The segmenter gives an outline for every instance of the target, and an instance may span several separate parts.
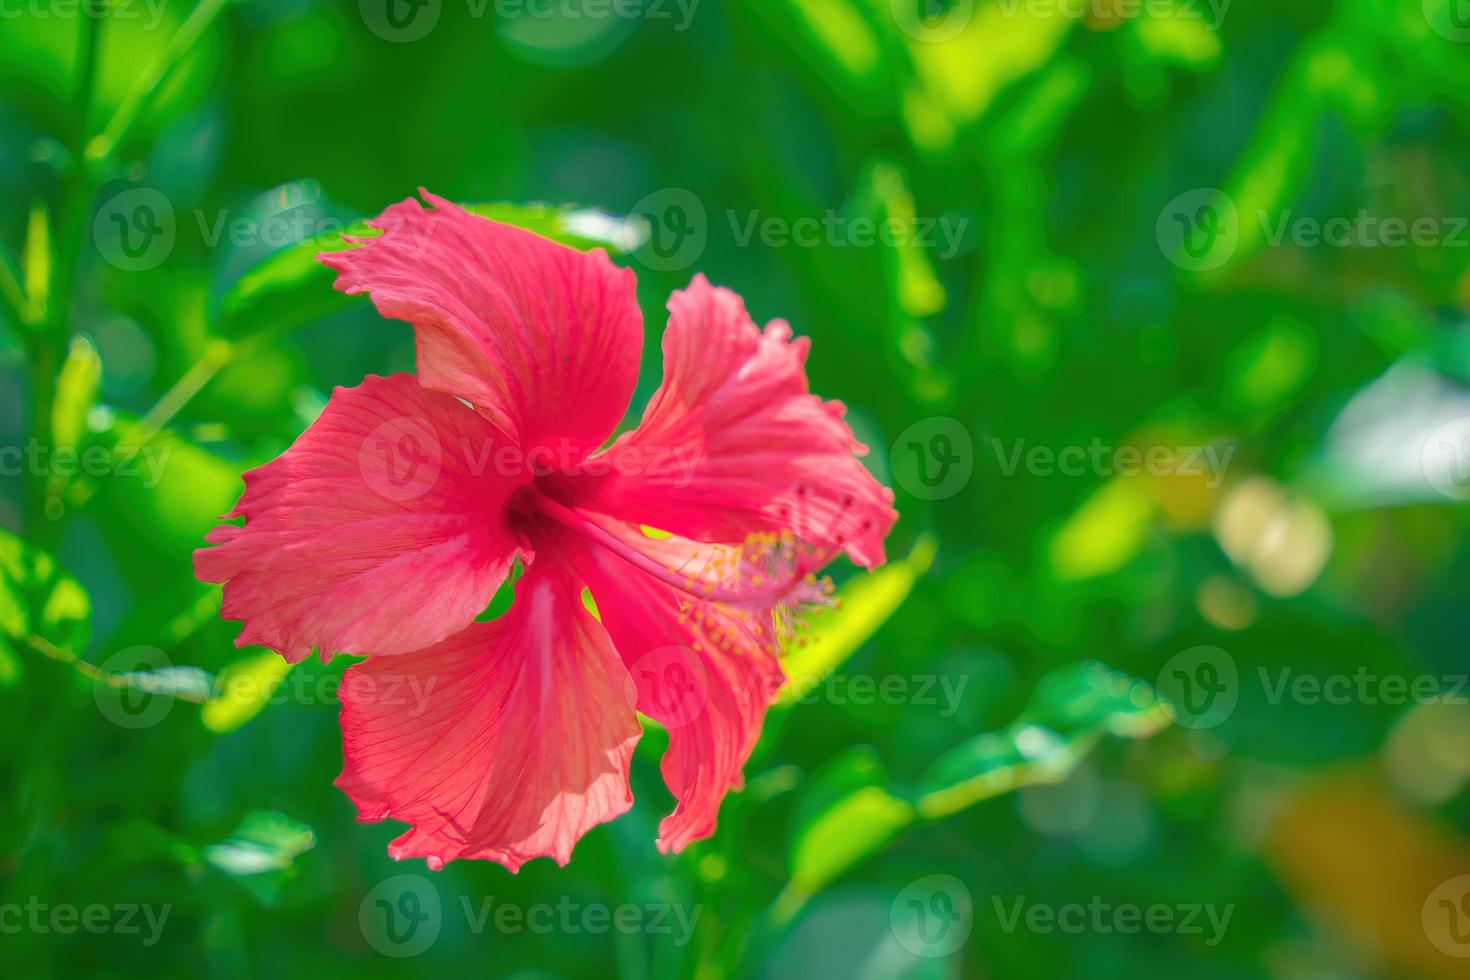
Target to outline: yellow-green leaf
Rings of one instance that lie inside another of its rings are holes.
[[[101,360],[92,342],[82,334],[71,339],[67,355],[56,381],[52,426],[53,444],[58,447],[78,447],[86,431],[86,420],[95,404],[102,371]]]
[[[798,641],[787,648],[783,664],[788,680],[778,699],[779,704],[791,704],[806,690],[832,673],[876,633],[907,598],[916,580],[930,568],[937,550],[937,540],[926,534],[919,539],[908,556],[852,579],[839,590],[840,609],[826,611]]]
[[[257,715],[267,704],[293,665],[275,652],[267,650],[231,664],[219,675],[215,688],[215,693],[201,709],[201,720],[207,730],[218,734],[224,734],[235,730]]]
[[[28,545],[9,530],[0,529],[0,631],[19,645],[35,636],[75,654],[85,645],[91,612],[90,599],[85,589],[62,569],[54,557]],[[39,606],[39,618],[31,614],[34,606]]]

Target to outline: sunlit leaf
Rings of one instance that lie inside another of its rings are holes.
[[[29,309],[29,320],[38,321],[45,315],[48,308],[53,269],[50,219],[44,203],[37,201],[30,207],[22,259],[22,271]]]
[[[913,138],[924,148],[935,151],[948,149],[957,131],[979,119],[992,108],[1003,89],[1039,68],[1058,49],[1075,23],[1074,17],[1032,15],[1025,5],[1009,10],[1002,4],[976,4],[957,7],[942,15],[932,29],[909,31],[908,43],[918,83],[909,93],[904,112]]]
[[[275,652],[267,650],[234,662],[220,673],[213,696],[204,705],[201,711],[201,720],[206,729],[218,734],[224,734],[239,728],[265,708],[281,681],[291,670],[292,664]]]
[[[840,608],[824,612],[786,653],[783,664],[788,680],[778,699],[779,704],[791,704],[806,690],[832,673],[870,639],[904,602],[918,578],[928,570],[937,552],[937,542],[931,535],[919,538],[908,557],[887,564],[870,573],[861,574],[846,583],[839,592]]]
[[[52,430],[54,444],[60,447],[75,447],[80,444],[86,429],[86,418],[95,405],[102,372],[102,364],[96,348],[89,338],[80,334],[73,337],[55,385]]]
[[[151,433],[135,418],[119,414],[91,438],[111,451],[113,461],[107,472],[94,478],[97,494],[94,506],[109,519],[105,532],[118,538],[130,533],[129,547],[146,549],[173,561],[184,559],[202,544],[203,536],[230,510],[241,491],[241,464],[226,460],[169,429]]]
[[[462,205],[469,212],[500,222],[520,227],[579,250],[602,248],[615,255],[631,251],[641,244],[641,224],[592,209],[542,204],[520,204],[497,202]]]
[[[1058,782],[1065,778],[1104,735],[1145,739],[1169,724],[1173,716],[1170,707],[1146,684],[1093,660],[1063,667],[1043,677],[1029,703],[1016,722],[1004,731],[979,735],[941,756],[922,778],[917,799],[918,812],[927,819],[944,816],[1023,785],[1040,782]]]
[[[90,598],[84,588],[61,568],[54,557],[28,545],[10,531],[0,528],[0,631],[17,645],[26,643],[32,635],[74,654],[86,644],[91,612]],[[33,616],[33,609],[39,608],[39,617]]]
[[[948,752],[932,765],[913,794],[894,789],[874,751],[865,746],[854,747],[830,762],[809,781],[793,816],[794,833],[789,862],[791,881],[771,912],[777,921],[787,921],[807,899],[851,867],[881,850],[894,836],[916,820],[942,817],[1024,785],[1062,781],[1105,735],[1145,739],[1172,721],[1172,711],[1148,685],[1093,660],[1063,667],[1043,677],[1021,717],[1003,732],[982,734]]]
[[[778,917],[784,917],[807,896],[813,894],[848,868],[881,849],[897,833],[911,822],[915,813],[911,804],[888,793],[887,774],[871,748],[858,745],[829,762],[808,782],[793,818],[794,832],[789,854],[790,882],[786,895],[778,904]]]
[[[1048,554],[1051,567],[1059,581],[1075,581],[1112,573],[1124,567],[1143,547],[1153,516],[1153,507],[1144,489],[1119,476],[1093,493],[1051,537]]]

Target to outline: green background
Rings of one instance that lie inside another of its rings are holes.
[[[0,974],[20,976],[1027,977],[1458,977],[1470,951],[1470,808],[1469,605],[1465,464],[1470,461],[1470,230],[1470,15],[1463,0],[1247,3],[978,0],[925,9],[897,0],[735,0],[625,5],[443,2],[388,7],[295,0],[77,6],[28,0],[0,7],[0,447],[100,447],[98,473],[7,455],[1,509],[0,650]],[[438,873],[385,856],[398,825],[361,825],[332,781],[342,762],[333,685],[346,660],[284,671],[268,651],[236,649],[215,588],[194,582],[189,554],[241,490],[239,473],[285,450],[339,385],[412,366],[411,331],[332,291],[305,238],[361,221],[421,187],[586,246],[601,242],[637,271],[648,334],[632,419],[658,382],[664,300],[698,271],[742,294],[758,322],[781,316],[812,341],[812,389],[842,401],[902,514],[878,577],[834,568],[847,602],[791,660],[810,693],[777,709],[714,838],[671,858],[655,852],[655,821],[671,804],[656,771],[662,732],[649,730],[634,761],[635,810],[582,840],[568,868],[459,862]],[[636,910],[636,929],[475,927],[483,904]],[[383,933],[382,887],[437,895],[432,942],[412,957]],[[5,928],[5,905],[107,909],[105,929]],[[157,942],[115,926],[127,905],[169,910]],[[222,677],[285,684],[271,700],[220,696]],[[124,251],[117,220],[155,244],[135,258]],[[818,241],[783,238],[800,218],[823,222]],[[1126,915],[1156,906],[1168,921],[1130,930]],[[886,220],[901,233],[874,242],[856,229]],[[1386,218],[1422,232],[1395,245]]]

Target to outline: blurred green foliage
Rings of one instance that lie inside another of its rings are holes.
[[[677,3],[246,0],[0,0],[0,448],[0,871],[0,975],[154,976],[1091,977],[1458,977],[1470,948],[1470,710],[1466,703],[1470,468],[1470,23],[1462,0],[1295,0],[1267,5],[1198,0],[687,0]],[[240,472],[283,451],[341,385],[412,366],[411,332],[339,292],[312,255],[419,186],[583,247],[605,247],[637,271],[648,334],[634,415],[659,381],[663,302],[697,270],[741,293],[758,321],[782,316],[813,340],[812,389],[842,401],[902,514],[883,570],[843,582],[847,604],[788,655],[792,678],[712,839],[666,858],[651,843],[670,800],[656,769],[664,734],[651,726],[634,761],[635,810],[584,839],[568,868],[459,862],[434,875],[385,856],[396,826],[360,825],[332,781],[342,764],[334,694],[344,663],[287,665],[266,650],[236,649],[215,588],[194,581],[189,554],[241,491]],[[637,909],[637,928],[537,927],[480,913],[493,907]],[[1175,924],[1128,930],[1106,916],[1072,930],[1025,913],[1164,906]],[[1191,906],[1229,916],[1219,931],[1179,923]],[[433,933],[421,950],[393,930],[398,913]]]

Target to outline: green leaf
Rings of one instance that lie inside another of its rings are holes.
[[[267,650],[231,664],[220,674],[214,694],[202,708],[201,719],[206,729],[217,734],[224,734],[235,730],[257,715],[265,706],[293,665],[275,652]]]
[[[880,850],[894,835],[911,823],[915,813],[910,803],[892,796],[885,788],[889,778],[872,748],[856,745],[829,762],[811,779],[793,816],[795,830],[789,856],[791,894],[811,895],[856,862]]]
[[[824,613],[800,639],[785,652],[782,665],[789,679],[776,702],[782,705],[793,704],[805,691],[832,673],[866,643],[903,603],[917,580],[930,568],[937,550],[937,540],[926,534],[919,539],[908,556],[850,580],[838,592],[840,608]]]
[[[28,217],[27,231],[22,254],[22,270],[28,302],[28,318],[32,323],[41,321],[48,309],[52,270],[51,230],[49,216],[44,205],[39,201],[32,204]]]
[[[219,520],[219,515],[229,512],[241,492],[240,466],[167,429],[153,432],[137,419],[118,413],[108,427],[90,437],[111,451],[113,464],[107,473],[95,478],[99,495],[95,505],[107,522],[104,530],[116,547],[126,547],[171,563],[186,562],[193,550],[201,546],[203,537]]]
[[[923,818],[932,819],[956,812],[978,802],[1028,784],[1062,782],[1105,734],[1142,740],[1171,723],[1173,710],[1149,685],[1093,660],[1058,668],[1041,680],[1027,707],[1015,723],[1003,731],[979,735],[938,758],[921,781],[916,807]]]
[[[4,635],[0,633],[0,690],[16,688],[24,677],[24,665],[17,653],[13,650],[11,641]]]
[[[85,589],[74,579],[63,571],[54,557],[28,545],[9,530],[0,529],[0,631],[17,645],[25,644],[32,636],[74,653],[86,645],[91,613],[90,599]],[[39,608],[39,617],[33,617],[32,610]]]
[[[861,264],[862,281],[882,286],[874,296],[883,309],[882,338],[888,350],[887,359],[904,377],[907,387],[925,402],[938,402],[949,396],[953,385],[947,368],[939,359],[936,341],[923,321],[941,314],[949,301],[934,264],[935,255],[951,257],[950,250],[959,250],[966,228],[965,219],[948,216],[933,232],[932,247],[921,245],[919,231],[923,226],[903,169],[894,162],[880,159],[869,163],[860,179],[849,208],[857,217],[873,221],[877,227],[905,229],[892,237],[884,236],[868,258],[855,251],[850,258]]]
[[[890,786],[887,774],[872,749],[861,745],[836,757],[811,779],[793,815],[794,834],[789,860],[790,882],[771,910],[777,924],[788,921],[807,899],[854,865],[878,852],[914,821],[941,818],[988,798],[1031,784],[1064,780],[1104,735],[1145,739],[1173,720],[1171,708],[1148,685],[1093,660],[1062,667],[1043,677],[1022,715],[1005,731],[978,735],[942,756],[924,776],[916,793],[899,792]]]
[[[273,904],[281,888],[296,876],[295,859],[316,845],[312,828],[279,812],[250,811],[228,839],[205,847],[203,854],[205,861],[237,882],[261,904],[268,907]]]
[[[354,298],[332,288],[334,272],[315,259],[319,252],[340,250],[351,246],[343,235],[361,236],[373,234],[364,222],[343,231],[333,231],[309,238],[274,253],[258,263],[237,280],[223,296],[220,303],[218,332],[227,338],[236,339],[258,334],[272,333],[283,334],[349,305]]]
[[[237,280],[221,299],[219,332],[225,337],[238,338],[267,332],[284,333],[349,305],[355,299],[332,288],[335,273],[316,259],[318,253],[354,247],[347,237],[371,237],[378,233],[363,221],[343,231],[335,230],[304,240],[266,257]],[[602,247],[618,255],[639,244],[628,223],[600,212],[536,204],[485,203],[463,206],[470,212],[532,231],[577,249]]]
[[[1049,565],[1057,580],[1063,582],[1081,581],[1114,573],[1128,565],[1145,546],[1154,519],[1154,505],[1138,481],[1116,477],[1097,489],[1052,534],[1047,546]]]

